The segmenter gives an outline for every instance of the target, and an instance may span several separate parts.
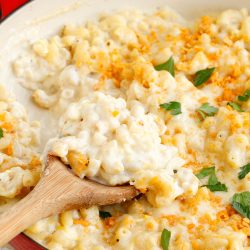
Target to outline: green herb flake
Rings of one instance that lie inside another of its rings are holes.
[[[211,175],[211,174],[215,173],[215,167],[208,167],[210,168],[205,168],[201,170],[197,175],[196,173],[196,177],[199,179],[202,179],[206,177]]]
[[[225,184],[222,183],[218,181],[215,171],[215,167],[208,167],[210,168],[205,168],[201,170],[197,175],[196,173],[196,177],[201,180],[202,179],[206,177],[209,177],[207,185],[202,185],[206,187],[211,191],[213,192],[217,191],[220,191],[227,192],[228,190]]]
[[[218,184],[219,182],[216,175],[215,170],[214,168],[214,171],[210,176],[208,180],[208,186],[212,186]]]
[[[238,104],[233,102],[228,102],[227,105],[231,106],[233,109],[239,112],[244,112]]]
[[[167,250],[169,249],[169,245],[171,236],[171,232],[166,229],[165,228],[162,232],[161,237],[161,246],[163,250]]]
[[[245,178],[245,177],[249,172],[250,174],[250,163],[247,164],[240,168],[241,170],[238,174],[238,178],[241,179]]]
[[[206,187],[212,192],[220,191],[225,192],[229,191],[228,190],[226,185],[221,183],[222,182],[218,182],[218,183],[211,185],[205,185],[205,187]]]
[[[245,192],[233,194],[235,195],[232,198],[232,204],[233,208],[243,216],[248,218],[249,220],[250,218],[250,192],[248,191]]]
[[[105,219],[111,217],[112,217],[111,213],[110,213],[106,211],[101,211],[100,209],[99,214],[99,216],[103,219]]]
[[[249,100],[250,96],[250,89],[248,90],[246,90],[242,96],[238,96],[238,100],[242,102],[245,102]]]
[[[195,86],[199,86],[206,82],[211,76],[215,69],[214,66],[213,68],[209,68],[196,72],[194,80],[194,84]]]
[[[0,139],[4,137],[4,133],[2,128],[0,128]]]
[[[172,102],[161,104],[160,105],[161,108],[163,108],[168,111],[169,110],[171,110],[171,114],[173,115],[177,115],[182,113],[181,108],[181,104],[178,102],[172,101]]]
[[[154,66],[155,70],[160,71],[165,70],[169,72],[173,77],[175,76],[174,65],[174,61],[173,57],[171,57],[164,63],[160,64],[156,66]]]
[[[214,107],[209,105],[209,103],[206,103],[204,104],[197,110],[199,114],[200,114],[203,119],[203,120],[208,116],[213,116],[218,112],[218,108]]]

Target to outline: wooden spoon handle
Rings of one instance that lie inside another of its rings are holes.
[[[37,203],[37,199],[38,198],[33,195],[28,195],[23,199],[12,207],[6,212],[1,215],[0,216],[0,246],[2,246],[6,244],[17,235],[23,231],[35,222],[41,218],[41,216],[39,213],[40,209]]]
[[[87,207],[94,205],[108,205],[116,203],[120,203],[129,200],[138,195],[138,191],[133,186],[109,187],[86,180],[82,180],[71,173],[64,164],[59,161],[56,157],[48,156],[48,164],[40,181],[31,193],[30,193],[23,199],[16,204],[8,211],[0,215],[0,246],[1,246],[7,243],[18,234],[39,220],[64,211],[71,209],[79,208],[84,206]]]
[[[43,176],[40,181],[31,193],[30,192],[27,196],[17,203],[7,211],[0,215],[0,247],[7,243],[12,239],[18,234],[36,222],[41,219],[60,212],[67,209],[67,204],[73,194],[72,192],[75,192],[74,185],[74,178],[67,178],[69,174],[68,171],[63,164],[55,164],[52,162],[45,171]]]

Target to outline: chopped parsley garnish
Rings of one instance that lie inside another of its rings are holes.
[[[245,178],[245,177],[249,172],[250,174],[250,163],[247,164],[240,168],[241,170],[238,174],[238,178],[241,179]]]
[[[173,77],[175,76],[174,65],[174,61],[173,57],[170,57],[166,62],[158,65],[154,66],[155,70],[160,71],[165,70],[169,72]]]
[[[196,177],[199,179],[202,179],[215,173],[215,167],[208,167],[210,168],[205,168],[201,170],[197,175],[196,173]]]
[[[163,250],[168,250],[169,248],[169,244],[171,236],[171,232],[166,229],[163,229],[161,236],[161,246]]]
[[[248,101],[248,100],[250,97],[250,89],[248,90],[246,90],[243,95],[239,96],[238,95],[238,100],[242,102]]]
[[[233,194],[235,195],[232,198],[232,204],[233,208],[243,216],[248,218],[249,220],[250,218],[250,192],[248,191],[245,192]]]
[[[233,102],[228,102],[227,105],[231,106],[233,109],[239,112],[244,112],[238,104]]]
[[[213,116],[218,112],[218,108],[211,106],[207,103],[203,104],[197,111],[201,116],[204,120],[207,116]]]
[[[0,128],[0,139],[4,137],[4,133],[2,128]]]
[[[181,104],[178,102],[172,101],[172,102],[161,104],[160,103],[160,107],[165,109],[166,110],[171,110],[171,114],[173,115],[177,115],[182,113],[181,110]]]
[[[220,191],[227,192],[228,190],[226,185],[221,183],[222,182],[219,182],[213,185],[205,185],[209,190],[213,192]]]
[[[210,168],[205,168],[201,170],[197,175],[196,173],[196,177],[201,180],[202,179],[206,177],[210,177],[208,179],[208,184],[203,186],[207,187],[210,191],[214,192],[217,191],[222,191],[226,192],[227,190],[227,189],[226,185],[218,181],[215,171],[215,167],[208,167]]]
[[[100,209],[99,214],[99,216],[103,219],[105,219],[111,217],[112,217],[111,213],[110,213],[106,211],[101,211]]]
[[[197,72],[196,72],[194,80],[194,84],[195,86],[199,86],[206,82],[211,76],[215,69],[216,68],[206,68],[208,69],[200,70]]]

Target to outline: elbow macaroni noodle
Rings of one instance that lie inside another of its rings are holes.
[[[40,178],[41,166],[40,157],[37,150],[39,143],[39,122],[29,122],[25,111],[23,107],[11,97],[4,87],[0,85],[0,126],[2,134],[0,137],[0,165],[1,163],[0,172],[0,205],[5,205],[12,199],[18,197],[22,197],[28,193],[32,187],[34,187]]]
[[[145,195],[125,204],[68,211],[40,221],[28,229],[26,233],[49,249],[58,250],[71,249],[82,250],[137,249],[160,250],[161,231],[165,228],[171,231],[170,249],[194,250],[250,250],[250,220],[237,213],[230,204],[230,199],[235,192],[250,191],[250,174],[240,181],[237,177],[240,167],[250,162],[250,98],[240,106],[245,112],[240,112],[227,105],[250,88],[250,18],[246,10],[227,10],[216,16],[205,16],[189,24],[173,11],[162,9],[150,14],[137,11],[125,11],[103,16],[96,22],[89,22],[84,26],[66,25],[60,34],[36,42],[30,46],[30,50],[18,56],[13,65],[15,75],[25,87],[31,90],[33,101],[43,109],[60,114],[58,125],[58,137],[49,141],[48,148],[65,162],[81,178],[91,178],[110,185],[129,183],[139,189]],[[41,168],[37,149],[39,129],[37,122],[28,122],[24,109],[0,89],[0,125],[5,134],[0,140],[0,206],[25,195],[39,180]],[[211,192],[206,186],[202,188],[196,175],[202,168],[215,166],[217,178],[228,187],[228,192]],[[199,87],[193,86],[194,76],[197,71],[214,67],[215,71],[207,82]],[[204,102],[218,108],[218,113],[201,120],[197,111]],[[175,62],[175,78],[166,70],[158,71],[153,67],[167,61],[171,56]],[[181,114],[173,115],[159,106],[173,101],[181,102]],[[112,216],[104,219],[99,217],[99,210],[108,211]]]

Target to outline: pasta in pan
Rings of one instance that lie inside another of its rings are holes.
[[[40,40],[31,45],[29,50],[18,56],[13,65],[14,74],[24,86],[32,91],[33,101],[40,107],[58,115],[58,137],[48,142],[48,148],[65,162],[81,178],[91,178],[110,185],[129,183],[141,191],[143,196],[125,204],[69,211],[40,221],[25,232],[49,249],[89,249],[93,250],[116,249],[166,249],[227,250],[250,249],[250,67],[250,18],[246,10],[227,10],[216,16],[204,16],[193,22],[188,22],[169,9],[162,9],[150,14],[137,11],[125,11],[102,16],[97,22],[88,22],[85,26],[66,25],[59,34],[47,39]],[[16,178],[0,187],[0,197],[13,198],[23,187],[28,188],[35,185],[40,167],[31,167],[36,158],[32,158],[24,169],[20,164],[11,168],[1,167],[0,179],[9,180],[14,171]],[[29,132],[26,137],[30,144],[34,142],[33,133]],[[25,123],[29,131],[35,130],[34,126]]]

